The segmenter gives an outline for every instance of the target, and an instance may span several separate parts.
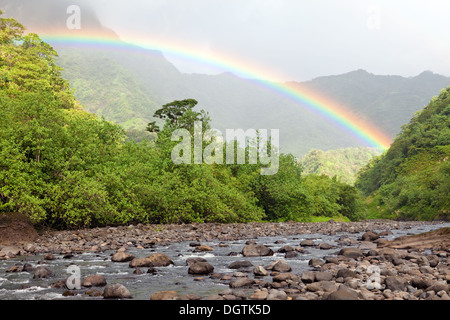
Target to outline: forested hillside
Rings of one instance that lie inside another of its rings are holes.
[[[381,156],[373,159],[362,171],[356,185],[361,190],[368,196],[373,210],[380,210],[384,216],[413,219],[429,219],[448,218],[450,213],[450,164],[449,160],[450,154],[450,87],[446,87],[438,96],[433,98],[427,107],[413,117],[409,124],[404,126],[401,132],[387,152]]]
[[[373,157],[381,153],[376,149],[359,147],[361,148],[349,148],[334,150],[323,151],[321,150],[311,150],[307,155],[302,158],[300,162],[303,167],[304,174],[323,174],[331,177],[335,176],[343,182],[353,185],[356,179],[357,174],[361,168],[365,166]]]
[[[73,95],[68,82],[61,75],[62,69],[55,64],[57,52],[35,34],[25,35],[23,26],[13,19],[0,18],[0,212],[17,212],[25,214],[36,224],[59,228],[91,227],[109,225],[124,225],[132,223],[239,222],[258,221],[310,221],[316,216],[360,218],[364,213],[360,206],[360,199],[355,188],[325,176],[302,177],[302,170],[293,155],[280,154],[278,174],[265,176],[259,174],[263,164],[225,165],[215,164],[175,165],[171,158],[171,152],[178,142],[171,140],[172,133],[179,128],[190,128],[192,137],[193,121],[204,119],[204,131],[210,125],[206,113],[193,110],[197,102],[191,98],[171,104],[181,109],[162,107],[154,113],[166,121],[161,126],[155,142],[146,141],[141,143],[127,141],[122,127],[86,112]],[[202,151],[212,143],[205,140],[202,145]],[[247,156],[251,150],[246,147]]]

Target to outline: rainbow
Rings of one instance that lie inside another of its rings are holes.
[[[147,54],[149,50],[155,50],[180,58],[214,67],[224,71],[230,72],[255,82],[270,90],[287,97],[298,104],[317,114],[364,143],[366,145],[384,151],[391,145],[392,139],[368,122],[352,114],[348,109],[329,99],[322,93],[313,92],[297,85],[277,82],[269,79],[281,79],[280,75],[270,72],[267,68],[254,65],[248,61],[244,61],[237,57],[205,53],[204,51],[189,44],[178,41],[176,43],[146,35],[138,36],[134,35],[126,36],[126,42],[114,37],[91,33],[80,33],[74,36],[67,33],[49,32],[40,32],[42,39],[52,45],[63,45],[94,48],[105,48],[114,50],[137,51],[141,50]]]

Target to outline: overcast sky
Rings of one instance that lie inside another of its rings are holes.
[[[426,70],[450,76],[450,1],[446,0],[248,0],[89,0],[102,24],[117,32],[123,40],[131,39],[129,35],[137,34],[151,38],[157,37],[174,44],[187,43],[198,51],[206,54],[232,56],[274,72],[286,80],[309,80],[315,77],[343,73],[362,68],[374,74],[393,74],[405,76],[414,76]],[[183,72],[219,73],[228,70],[218,70],[206,65],[166,55]]]

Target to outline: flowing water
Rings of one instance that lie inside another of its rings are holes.
[[[83,288],[76,295],[67,297],[63,296],[64,289],[49,288],[51,284],[59,280],[65,281],[69,276],[68,267],[73,264],[79,267],[81,272],[81,279],[94,274],[104,275],[108,284],[117,283],[123,284],[131,293],[134,299],[147,300],[154,293],[159,291],[174,290],[181,294],[195,294],[202,297],[218,293],[228,288],[229,281],[214,279],[208,276],[202,276],[202,280],[198,280],[199,276],[189,275],[186,259],[192,257],[202,257],[214,266],[214,272],[226,275],[231,275],[237,271],[227,268],[231,263],[237,261],[250,260],[254,266],[260,265],[265,266],[276,260],[284,259],[292,268],[292,273],[299,274],[305,270],[309,270],[308,262],[312,257],[322,258],[336,253],[341,247],[337,241],[344,233],[336,233],[335,235],[307,234],[285,237],[263,237],[256,239],[257,244],[266,244],[276,253],[272,256],[262,257],[244,257],[240,254],[247,240],[223,242],[204,242],[202,243],[214,247],[214,251],[204,252],[195,252],[188,242],[174,243],[149,249],[128,248],[127,252],[137,257],[145,257],[155,252],[166,254],[175,264],[170,266],[157,268],[155,273],[146,273],[148,268],[142,268],[144,274],[134,274],[128,263],[111,262],[111,256],[115,251],[93,252],[75,254],[72,258],[64,259],[62,255],[55,255],[56,259],[49,261],[43,259],[43,255],[17,257],[9,260],[0,261],[0,300],[45,299],[102,299],[102,297],[92,297],[84,293],[87,288]],[[304,247],[305,253],[299,253],[295,258],[285,259],[285,254],[276,252],[282,247],[288,245],[296,248],[304,239],[312,239],[317,244],[324,242],[334,246],[331,250],[324,250],[314,247]],[[7,273],[6,270],[18,263],[30,263],[33,267],[44,266],[49,268],[54,273],[54,277],[47,279],[33,279],[33,272]],[[390,240],[403,235],[420,233],[444,227],[450,227],[450,223],[418,225],[409,229],[391,230],[394,234],[384,237]],[[363,233],[345,234],[350,238],[358,239]],[[271,276],[257,278],[261,280],[271,281]],[[254,277],[250,271],[249,276]]]

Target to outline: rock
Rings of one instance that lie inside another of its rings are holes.
[[[252,300],[263,300],[267,299],[268,295],[269,295],[268,291],[264,290],[262,290],[258,289],[254,291],[254,293],[249,296],[249,299]]]
[[[294,251],[294,248],[288,245],[282,247],[277,251],[281,253],[285,253],[289,252]]]
[[[332,280],[333,276],[334,275],[330,272],[326,271],[322,272],[316,272],[315,275],[315,280],[318,281],[328,281]]]
[[[318,247],[319,249],[324,250],[328,250],[332,248],[332,246],[330,244],[326,243],[320,243]]]
[[[361,249],[357,248],[352,248],[343,248],[339,251],[338,255],[342,255],[349,258],[355,259],[355,260],[360,257],[363,256],[363,253]]]
[[[44,255],[44,260],[50,260],[48,261],[54,260],[56,259],[54,255],[52,253],[48,253]]]
[[[283,272],[287,272],[291,271],[291,267],[286,262],[282,260],[278,260],[272,267],[273,272],[274,271]]]
[[[189,274],[200,275],[209,274],[213,272],[214,271],[214,267],[210,264],[207,262],[195,262],[190,265],[188,271]]]
[[[107,285],[106,278],[102,275],[92,275],[85,278],[82,283],[82,286],[87,287],[100,287],[105,286]]]
[[[434,267],[433,268],[437,266],[440,262],[439,257],[435,255],[427,255],[426,258],[428,259],[430,267]]]
[[[117,284],[111,284],[106,286],[104,289],[103,295],[104,299],[128,299],[132,298],[131,294],[127,288],[124,285],[115,283]]]
[[[207,260],[203,258],[199,257],[191,257],[186,259],[186,265],[189,266],[194,263],[199,262],[207,262]]]
[[[15,246],[4,246],[0,251],[0,257],[5,256],[7,256],[11,258],[21,254],[21,250],[19,247]]]
[[[358,295],[354,292],[349,290],[339,289],[338,290],[331,293],[326,297],[326,300],[358,300]]]
[[[306,289],[313,292],[321,291],[326,292],[333,292],[337,290],[337,286],[336,286],[335,282],[331,281],[320,281],[316,282],[310,283],[306,285]]]
[[[236,261],[232,263],[227,267],[230,269],[238,269],[242,268],[253,267],[253,265],[250,261],[246,260],[244,261]]]
[[[150,298],[150,300],[178,300],[180,299],[177,291],[161,291],[153,294],[152,295]]]
[[[129,266],[133,268],[146,267],[164,267],[174,263],[173,262],[173,261],[165,255],[160,253],[156,253],[144,258],[135,258],[131,260]]]
[[[54,276],[53,272],[49,269],[41,266],[36,268],[33,277],[33,279],[49,278]]]
[[[413,277],[411,280],[411,285],[416,288],[421,289],[426,289],[431,286],[436,282],[428,278],[420,277]]]
[[[314,267],[319,267],[325,264],[325,263],[322,259],[318,258],[313,258],[309,260],[308,265]]]
[[[131,254],[129,254],[125,252],[117,252],[112,256],[111,260],[114,262],[127,262],[132,261],[135,257]]]
[[[209,251],[213,251],[215,250],[211,247],[207,245],[203,244],[202,244],[198,246],[197,245],[194,251],[205,252]]]
[[[298,256],[298,253],[294,251],[290,251],[285,253],[285,257],[286,259],[290,259],[294,258]]]
[[[146,259],[150,260],[150,264],[149,267],[165,267],[174,264],[172,260],[167,256],[163,254],[157,253],[147,256]]]
[[[246,277],[242,277],[240,278],[239,278],[230,282],[229,286],[231,287],[229,288],[239,288],[249,286],[253,284],[253,280]]]
[[[355,272],[345,268],[341,268],[343,269],[339,269],[336,276],[337,278],[341,277],[345,279],[346,278],[348,277],[355,278],[357,277],[357,274]]]
[[[287,300],[287,294],[283,291],[281,290],[271,289],[268,294],[268,295],[266,299],[269,300]]]
[[[246,246],[242,249],[242,254],[246,257],[266,256],[272,256],[274,253],[271,249],[264,245],[251,244]]]
[[[24,247],[24,250],[30,253],[33,253],[37,250],[36,249],[35,245],[31,243],[27,243]]]
[[[290,280],[293,281],[297,282],[301,281],[301,279],[298,275],[291,273],[281,273],[273,277],[272,280],[275,282],[281,282]]]
[[[253,270],[254,275],[257,276],[266,276],[268,275],[268,271],[263,268],[265,267],[261,266],[256,266]]]
[[[400,276],[389,276],[385,278],[384,282],[386,286],[386,288],[391,290],[394,291],[396,290],[403,291],[405,290],[408,284],[408,280]]]
[[[312,271],[303,271],[301,277],[301,281],[304,283],[311,283],[315,281],[315,273]]]
[[[380,236],[375,232],[373,231],[366,231],[362,236],[362,240],[365,241],[374,241],[378,239],[379,239]]]
[[[315,246],[315,244],[313,240],[309,239],[306,239],[300,242],[300,246]]]

